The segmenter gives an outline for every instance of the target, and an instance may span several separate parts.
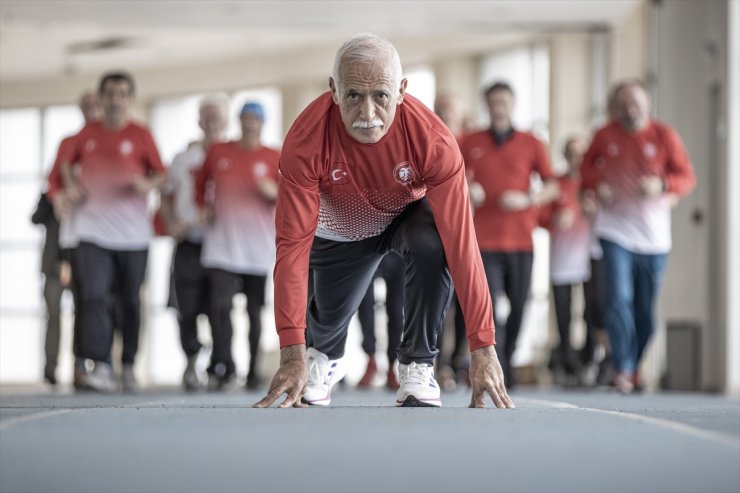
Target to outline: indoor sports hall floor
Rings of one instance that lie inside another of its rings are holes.
[[[185,394],[167,387],[132,395],[76,395],[64,390],[51,392],[42,387],[0,387],[0,492],[227,492],[246,491],[357,492],[394,491],[405,492],[740,492],[740,400],[700,394],[656,394],[624,396],[603,391],[583,392],[525,389],[513,393],[517,410],[467,410],[467,392],[444,393],[442,409],[396,409],[392,392],[336,389],[331,408],[256,410],[248,406],[262,396],[238,390],[220,394]]]

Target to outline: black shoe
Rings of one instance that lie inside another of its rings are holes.
[[[208,370],[208,390],[213,391],[222,390],[232,382],[235,376],[235,373],[233,369],[229,369],[224,363],[217,363],[213,368]]]
[[[438,405],[430,404],[419,400],[413,396],[409,396],[401,403],[396,405],[399,407],[441,407]]]
[[[245,386],[247,390],[254,390],[263,387],[263,383],[260,377],[253,372],[250,372],[247,377]]]
[[[44,372],[44,381],[53,386],[57,384],[57,380],[55,374],[55,369],[51,369],[47,368]]]

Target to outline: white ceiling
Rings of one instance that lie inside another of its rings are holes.
[[[60,0],[0,0],[0,82],[47,79],[68,75],[95,73],[113,66],[131,69],[162,68],[234,59],[238,57],[259,57],[289,53],[293,56],[316,47],[336,46],[354,32],[373,31],[407,47],[408,51],[419,50],[433,54],[495,47],[527,34],[532,35],[543,31],[584,29],[615,24],[642,0],[449,0],[445,1],[335,0]],[[87,51],[88,44],[123,39],[121,46],[105,50]],[[405,61],[409,55],[401,51]]]

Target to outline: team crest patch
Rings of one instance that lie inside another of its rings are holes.
[[[657,152],[656,146],[652,143],[646,143],[643,150],[646,157],[650,158],[654,158],[656,156]]]
[[[259,162],[254,165],[254,172],[255,176],[260,177],[264,177],[267,175],[268,169],[267,165],[263,162]]]
[[[93,139],[88,139],[85,144],[85,148],[86,152],[91,152],[95,150],[97,146],[97,142]]]
[[[610,143],[607,148],[607,153],[608,153],[610,157],[615,157],[619,155],[619,147],[614,143]]]
[[[218,169],[223,171],[228,170],[231,166],[232,164],[230,160],[226,158],[220,158],[217,163],[217,167]]]
[[[120,151],[122,155],[126,156],[132,154],[133,150],[133,146],[132,142],[128,140],[124,140],[120,145]]]
[[[405,161],[398,164],[394,167],[393,174],[394,177],[397,182],[403,185],[405,185],[411,182],[415,179],[415,173],[413,169],[409,163]]]

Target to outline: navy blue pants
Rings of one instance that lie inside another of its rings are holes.
[[[81,242],[77,248],[73,258],[75,264],[74,273],[77,285],[77,299],[76,316],[78,320],[76,327],[79,331],[79,357],[96,361],[110,362],[110,353],[113,336],[114,325],[121,330],[123,341],[122,363],[133,364],[138,348],[141,316],[140,291],[145,275],[149,250],[110,250],[88,242]],[[115,299],[115,304],[111,300],[112,295]]]
[[[404,266],[403,259],[398,255],[392,252],[384,256],[376,272],[375,278],[382,278],[386,285],[386,292],[385,307],[388,320],[388,338],[387,355],[390,366],[394,363],[397,357],[397,350],[402,336],[404,318],[403,314],[404,300]],[[375,302],[374,287],[372,282],[359,307],[357,312],[363,336],[362,348],[367,355],[374,355],[376,351],[375,320]]]
[[[452,294],[452,285],[442,244],[428,203],[423,199],[410,205],[379,235],[356,242],[341,242],[315,237],[310,258],[313,281],[307,316],[307,344],[328,355],[330,359],[337,359],[344,354],[348,326],[366,293],[382,259],[387,252],[394,251],[402,257],[404,264],[404,286],[405,290],[404,309],[405,316],[402,339],[397,352],[399,362],[405,364],[413,362],[432,364],[438,352],[437,341]]]

